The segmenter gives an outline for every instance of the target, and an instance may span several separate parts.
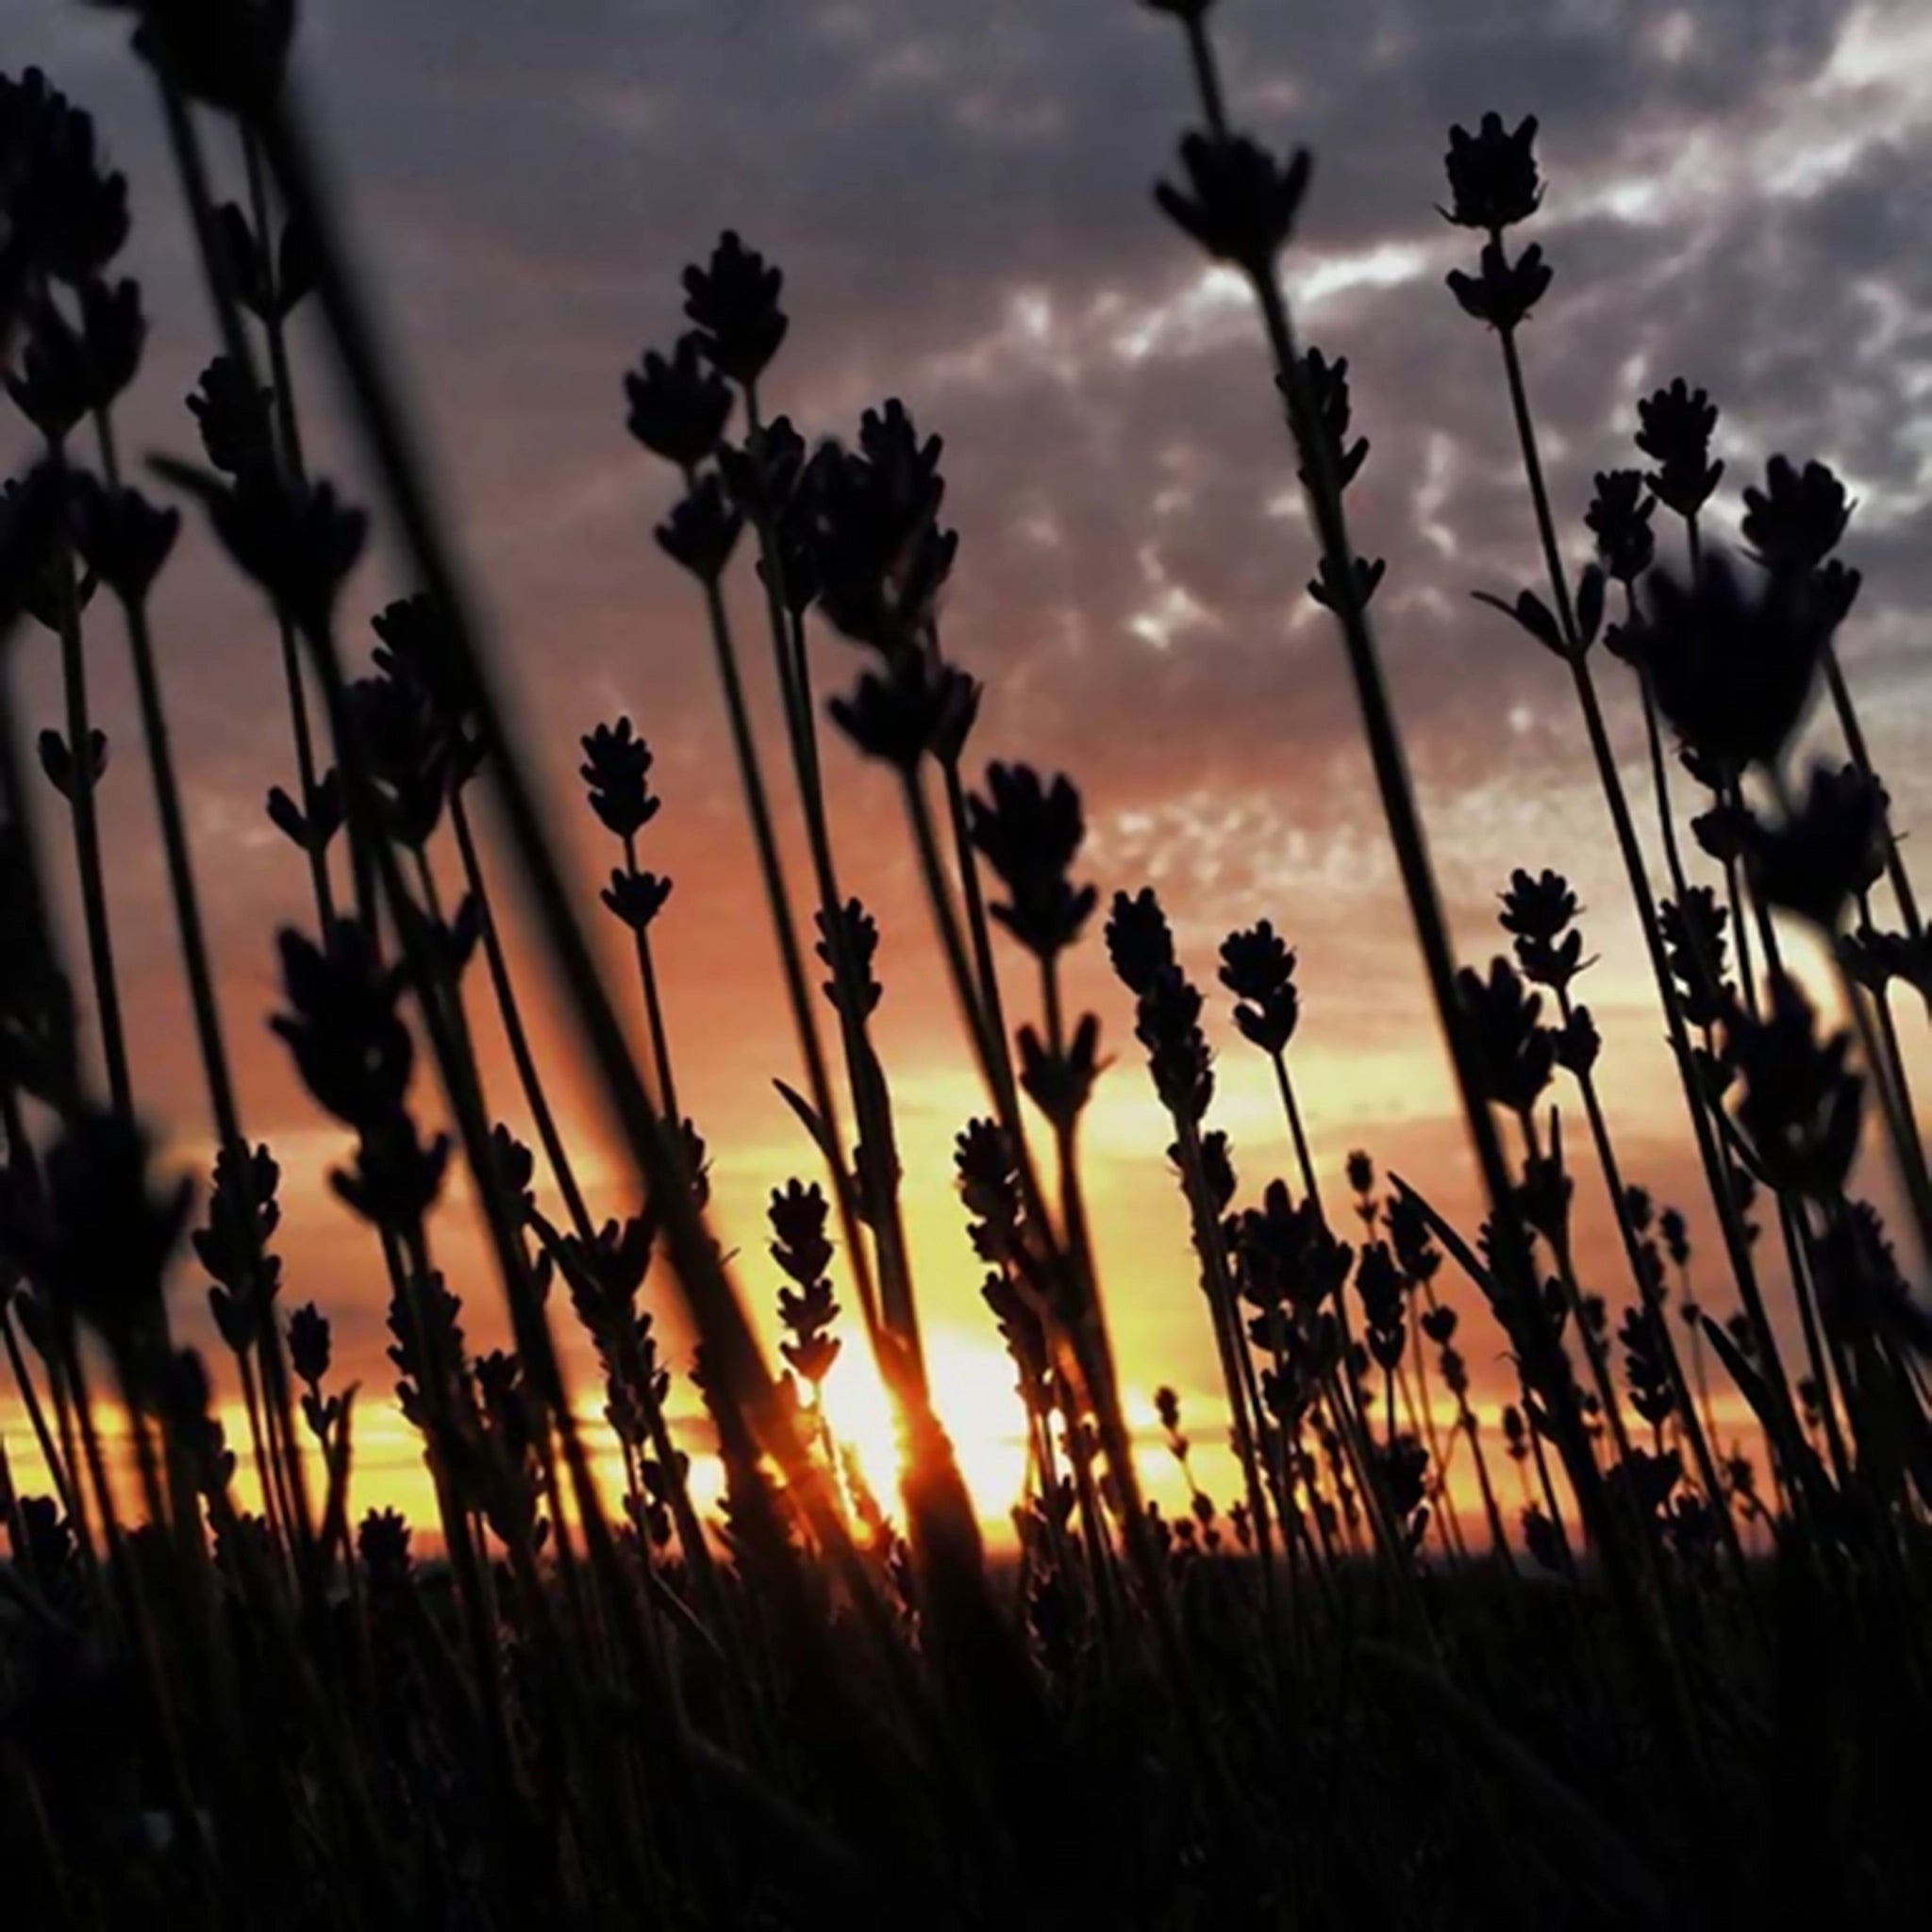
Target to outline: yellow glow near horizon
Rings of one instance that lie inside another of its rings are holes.
[[[936,1409],[949,1435],[991,1547],[1013,1548],[1012,1508],[1022,1496],[1026,1472],[1025,1424],[1005,1354],[942,1329],[927,1337],[928,1371]],[[415,1432],[391,1407],[373,1403],[358,1408],[350,1521],[375,1509],[397,1508],[414,1527],[419,1554],[432,1554],[440,1545],[434,1495]],[[902,1529],[899,1437],[889,1396],[861,1348],[843,1353],[826,1384],[826,1415],[838,1441],[850,1448],[885,1514]],[[1216,1503],[1225,1531],[1227,1507],[1241,1497],[1240,1470],[1223,1434],[1221,1407],[1205,1391],[1183,1401],[1183,1426],[1191,1441],[1192,1477]],[[1157,1423],[1150,1393],[1131,1387],[1123,1392],[1141,1491],[1172,1517],[1186,1512],[1190,1491]],[[1449,1503],[1466,1536],[1478,1544],[1488,1537],[1473,1460],[1457,1434],[1454,1414],[1438,1390],[1433,1416],[1449,1457]],[[1513,1541],[1523,1500],[1520,1478],[1504,1455],[1499,1405],[1484,1400],[1475,1406],[1498,1502]],[[0,1411],[0,1444],[18,1494],[46,1491],[36,1444],[23,1416]],[[119,1408],[103,1402],[97,1412],[117,1505],[130,1520],[141,1513]],[[613,1514],[619,1509],[625,1479],[621,1454],[599,1417],[580,1411],[595,1475]],[[246,1511],[260,1507],[243,1408],[222,1403],[215,1411],[236,1454],[235,1500]],[[1755,1422],[1741,1399],[1725,1391],[1710,1404],[1723,1450],[1763,1456]],[[724,1491],[719,1459],[693,1446],[689,1479],[693,1503],[703,1518],[714,1523]],[[319,1508],[327,1477],[312,1442],[304,1442],[312,1499]]]
[[[1005,1525],[1023,1491],[1026,1466],[1026,1424],[1010,1359],[1000,1349],[952,1332],[941,1331],[928,1340],[928,1375],[934,1410],[948,1435],[980,1518],[991,1526]],[[890,1396],[863,1346],[847,1346],[827,1378],[824,1391],[826,1417],[836,1438],[854,1452],[866,1482],[890,1513],[896,1514],[901,1460],[900,1429]]]

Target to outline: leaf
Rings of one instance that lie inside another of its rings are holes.
[[[1701,1324],[1727,1373],[1752,1407],[1769,1443],[1776,1447],[1788,1439],[1768,1386],[1757,1368],[1745,1357],[1727,1331],[1708,1314],[1700,1314]],[[1798,1461],[1797,1474],[1815,1504],[1829,1491],[1823,1466],[1809,1446],[1794,1437],[1787,1452]]]
[[[317,780],[313,790],[311,804],[311,827],[319,847],[325,849],[344,823],[345,804],[341,771],[332,767]]]
[[[335,1546],[341,1542],[345,1557],[350,1560],[351,1536],[347,1516],[348,1482],[352,1457],[353,1410],[358,1385],[352,1385],[333,1402],[340,1404],[336,1431],[328,1446],[326,1497],[316,1548],[325,1563],[332,1562]]]
[[[1391,1687],[1406,1692],[1440,1719],[1504,1793],[1538,1819],[1547,1849],[1568,1851],[1570,1869],[1636,1924],[1662,1926],[1669,1918],[1669,1900],[1664,1887],[1632,1845],[1534,1753],[1488,1712],[1433,1669],[1389,1644],[1365,1639],[1359,1652]]]
[[[1513,606],[1489,592],[1478,591],[1471,593],[1474,600],[1489,605],[1515,622],[1532,638],[1556,656],[1568,658],[1569,653],[1555,616],[1534,592],[1524,589]]]
[[[279,314],[285,318],[317,287],[318,263],[311,237],[306,225],[291,220],[284,227],[279,252],[277,275],[277,305]]]
[[[1431,1205],[1426,1199],[1397,1174],[1391,1172],[1390,1182],[1405,1196],[1414,1201],[1428,1222],[1433,1232],[1490,1303],[1497,1304],[1499,1291],[1493,1275],[1480,1261],[1474,1251],[1454,1227]]]
[[[1586,566],[1580,576],[1575,595],[1575,613],[1581,645],[1587,649],[1594,642],[1601,627],[1605,608],[1607,579],[1601,567],[1593,562]]]
[[[247,217],[238,204],[231,202],[222,205],[216,214],[219,245],[232,278],[234,297],[258,320],[266,320],[266,305],[262,280],[262,258]]]
[[[774,1078],[773,1085],[804,1125],[814,1143],[835,1173],[840,1171],[840,1156],[821,1118],[809,1103],[785,1081]]]
[[[45,776],[63,797],[70,797],[74,767],[64,739],[58,730],[47,728],[40,733],[37,741],[39,761]]]
[[[272,787],[266,799],[266,812],[273,824],[293,843],[305,850],[308,848],[308,826],[300,809],[281,786]]]

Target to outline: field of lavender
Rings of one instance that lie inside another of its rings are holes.
[[[1292,1064],[1302,1008],[1288,939],[1262,920],[1213,963],[1246,1046],[1270,1069],[1294,1165],[1279,1179],[1243,1164],[1215,1124],[1208,997],[1141,881],[1089,878],[1072,779],[986,759],[978,683],[941,644],[956,540],[938,441],[896,398],[840,441],[774,410],[789,327],[781,271],[735,232],[683,275],[689,331],[622,377],[629,432],[679,495],[656,533],[709,641],[803,1074],[796,1176],[774,1174],[768,1209],[782,1361],[770,1360],[708,1213],[708,1152],[681,1106],[654,935],[672,884],[648,868],[653,753],[628,717],[581,741],[589,808],[608,837],[608,882],[575,876],[500,694],[437,499],[287,74],[291,0],[118,0],[161,103],[216,349],[182,428],[203,459],[133,458],[116,403],[141,378],[141,290],[120,275],[128,189],[93,125],[50,78],[0,76],[0,349],[34,453],[0,505],[0,1398],[25,1420],[31,1460],[0,1455],[0,1908],[18,1926],[1395,1926],[1922,1924],[1931,1874],[1932,1316],[1909,1287],[1872,1193],[1878,1170],[1909,1254],[1932,1253],[1932,1196],[1908,1071],[1932,1006],[1932,951],[1835,639],[1859,575],[1836,557],[1853,506],[1829,468],[1777,457],[1716,528],[1718,404],[1686,380],[1639,399],[1634,450],[1603,452],[1580,575],[1544,482],[1524,328],[1550,285],[1533,120],[1450,131],[1445,182],[1416,184],[1469,241],[1448,291],[1494,338],[1498,447],[1517,451],[1546,581],[1483,596],[1569,673],[1674,1063],[1703,1198],[1669,1206],[1631,1184],[1583,997],[1591,958],[1572,885],[1551,870],[1498,881],[1503,951],[1459,964],[1376,642],[1382,563],[1355,546],[1349,493],[1368,461],[1343,355],[1304,343],[1280,273],[1309,183],[1309,159],[1231,125],[1206,0],[1152,0],[1191,74],[1198,122],[1156,193],[1179,246],[1235,272],[1251,291],[1314,541],[1311,572],[1351,685],[1487,1214],[1458,1224],[1365,1151],[1324,1179]],[[333,1360],[330,1307],[284,1287],[275,1153],[249,1135],[172,749],[153,589],[178,544],[207,538],[258,591],[286,674],[291,782],[266,803],[313,917],[275,935],[279,1009],[270,1023],[319,1112],[354,1141],[330,1181],[387,1303],[393,1391],[349,1388]],[[984,1091],[955,1143],[987,1320],[1024,1409],[1027,1477],[1009,1548],[991,1549],[936,1412],[902,1201],[892,1077],[874,1042],[878,929],[841,880],[827,774],[856,757],[894,777],[960,1049]],[[1096,1016],[1069,1008],[1067,962],[1100,941],[1135,1013],[1225,1407],[1156,1401],[1191,1509],[1144,1495],[1084,1188],[1080,1128],[1105,1061]],[[88,665],[125,645],[219,1149],[211,1174],[184,1177],[142,1121],[116,979]],[[601,1223],[525,1015],[539,997],[566,1009],[638,1211]],[[337,359],[380,500],[369,512],[311,469],[290,319],[312,315]],[[394,1400],[420,1447],[435,1520],[412,1524],[358,1492],[356,1428],[369,1404]],[[842,1351],[875,1362],[900,1434],[895,1494],[842,1439],[823,1388]],[[419,587],[373,616],[373,653],[346,608],[374,515]],[[13,667],[16,632],[58,642],[65,715],[33,734]],[[691,1375],[714,1431],[722,1500],[693,1484],[673,1377]],[[458,1281],[439,1247],[453,1193],[475,1195],[491,1268]],[[1650,753],[1633,795],[1612,754],[1604,699],[1641,706]],[[506,1046],[525,1146],[491,1107],[479,1035]],[[1607,1202],[1617,1238],[1607,1271],[1573,1238],[1575,1196]],[[1514,1377],[1499,1427],[1472,1400],[1472,1355]],[[636,975],[608,986],[589,923],[614,921]],[[1225,1440],[1234,1492],[1210,1494],[1191,1445]],[[464,1305],[506,1315],[509,1346],[471,1345]],[[206,1290],[219,1346],[181,1337],[184,1305]],[[535,931],[542,976],[512,971],[512,920]],[[754,581],[759,622],[735,627],[727,582]],[[53,869],[71,865],[79,929],[64,929]],[[672,1307],[696,1338],[688,1366],[662,1340]]]

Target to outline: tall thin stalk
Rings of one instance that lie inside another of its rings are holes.
[[[1563,565],[1513,326],[1497,328],[1515,425],[1550,588],[1591,752],[1645,941],[1687,1108],[1740,1293],[1768,1374],[1778,1447],[1789,1467],[1797,1468],[1799,1433],[1775,1340],[1697,1078],[1690,1040],[1661,940],[1661,929],[1645,865],[1619,774]]]
[[[105,884],[105,871],[95,792],[92,732],[78,594],[73,554],[63,531],[56,561],[57,615],[65,703],[65,724],[71,766],[68,798],[81,893],[87,948],[102,1054],[111,1106],[124,1120],[132,1120],[134,1102]],[[58,441],[49,441],[48,458],[61,488],[65,488],[66,456]]]
[[[1333,583],[1343,588],[1335,608],[1363,720],[1374,769],[1441,1024],[1445,1034],[1494,1227],[1498,1271],[1525,1351],[1530,1377],[1550,1403],[1552,1423],[1586,1519],[1597,1527],[1607,1568],[1646,1686],[1659,1717],[1682,1733],[1684,1715],[1654,1641],[1649,1619],[1588,1448],[1577,1407],[1537,1301],[1536,1277],[1496,1126],[1488,1107],[1457,992],[1453,951],[1378,656],[1361,599],[1354,593],[1356,561],[1331,452],[1322,432],[1306,367],[1299,353],[1273,254],[1241,262],[1256,293],[1276,376],[1288,399],[1290,425],[1306,481],[1306,493]],[[1185,16],[1208,135],[1224,147],[1231,139],[1202,14]]]

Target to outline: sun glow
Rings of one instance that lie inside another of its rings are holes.
[[[1016,1389],[1014,1366],[1002,1351],[973,1337],[943,1330],[928,1335],[926,1353],[934,1409],[951,1441],[978,1514],[990,1529],[1009,1531],[1010,1510],[1021,1497],[1026,1475],[1026,1421]],[[862,1348],[847,1347],[827,1378],[824,1391],[826,1417],[836,1440],[853,1452],[865,1482],[890,1515],[897,1519],[902,1452],[900,1424],[876,1369]]]

